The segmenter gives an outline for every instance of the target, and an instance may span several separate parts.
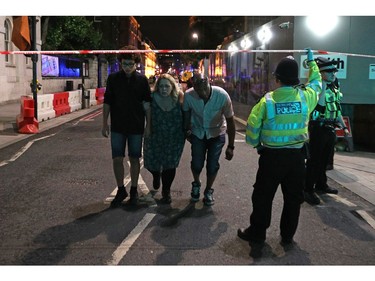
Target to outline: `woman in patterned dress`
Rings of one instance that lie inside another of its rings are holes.
[[[181,108],[183,101],[183,93],[177,86],[173,77],[168,74],[162,74],[158,79],[156,83],[152,94],[151,117],[151,132],[149,136],[144,138],[144,166],[153,176],[153,188],[156,190],[160,188],[160,179],[162,184],[162,202],[167,204],[171,203],[170,189],[174,179],[184,146],[185,140],[182,121],[182,112]]]

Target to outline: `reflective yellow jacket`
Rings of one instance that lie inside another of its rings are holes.
[[[335,83],[328,84],[325,91],[325,106],[320,106],[319,103],[313,112],[312,111],[311,120],[325,121],[324,120],[336,122],[338,117],[342,116],[341,107],[340,103],[343,97],[343,95],[340,90],[339,82],[336,79]]]
[[[321,91],[322,85],[321,75],[315,61],[310,61],[308,64],[310,69],[309,74],[308,84],[300,86],[284,86],[266,94],[253,108],[248,118],[246,132],[246,142],[254,147],[263,146],[273,148],[300,148],[308,139],[308,123],[310,114],[314,109],[318,101],[318,95]]]

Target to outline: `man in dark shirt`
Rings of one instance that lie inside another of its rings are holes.
[[[143,139],[143,134],[149,134],[150,130],[150,111],[151,93],[147,78],[136,71],[136,66],[141,60],[139,53],[123,53],[118,56],[121,63],[122,69],[115,73],[110,74],[108,78],[103,107],[103,119],[102,136],[108,137],[110,131],[113,164],[113,168],[118,189],[115,197],[111,203],[113,207],[119,206],[124,199],[128,196],[124,184],[124,162],[126,143],[128,146],[128,153],[130,164],[130,175],[131,179],[130,198],[131,203],[136,203],[138,198],[137,186],[140,170],[140,161]],[[135,50],[135,48],[127,45],[120,50]],[[107,120],[110,115],[110,128]],[[145,116],[146,118],[146,129],[145,126]]]

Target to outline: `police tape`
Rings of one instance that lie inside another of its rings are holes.
[[[134,53],[139,53],[143,54],[147,53],[164,54],[187,53],[197,53],[214,54],[227,53],[231,54],[238,53],[306,53],[306,50],[268,50],[264,49],[232,50],[202,50],[187,49],[183,50],[52,50],[18,51],[0,51],[0,55],[5,55],[19,54],[28,55],[37,55],[41,54],[46,55],[90,55],[111,54]],[[317,54],[321,54],[330,55],[330,54],[351,56],[358,57],[375,58],[375,55],[363,54],[347,53],[331,51],[319,50],[312,50],[313,53]]]

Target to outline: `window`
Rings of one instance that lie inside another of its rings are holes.
[[[81,77],[81,70],[84,77],[89,77],[89,65],[88,61],[82,61],[78,59],[54,56],[42,55],[42,77],[67,77],[71,78],[76,77]]]
[[[5,33],[5,51],[12,51],[11,34],[11,24],[9,20],[10,19],[6,19],[4,23]],[[6,54],[5,57],[5,62],[8,64],[12,63],[11,62],[11,56],[8,54]]]

